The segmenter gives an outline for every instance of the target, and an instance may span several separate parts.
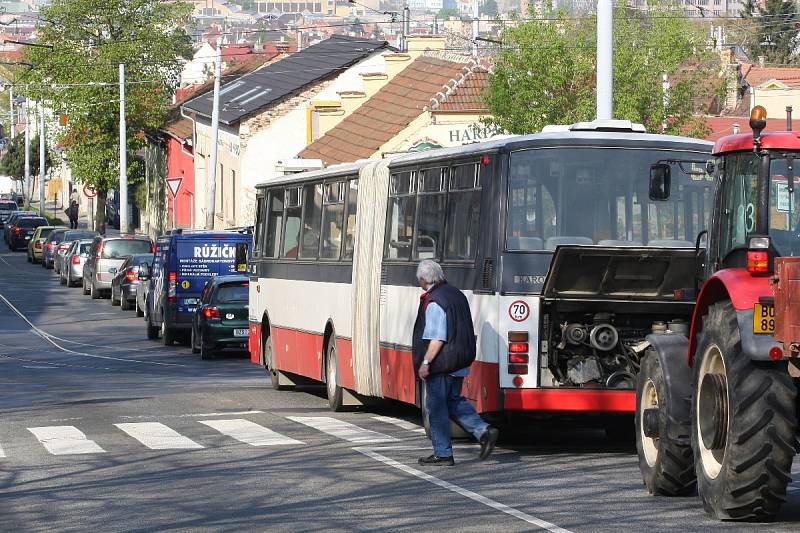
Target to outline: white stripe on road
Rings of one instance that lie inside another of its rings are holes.
[[[3,450],[2,446],[0,446],[0,458],[5,458],[6,456],[4,451]]]
[[[99,445],[92,440],[88,439],[85,434],[73,426],[46,426],[42,427],[37,427],[27,428],[52,455],[58,455],[99,453],[106,452]]]
[[[288,419],[308,426],[341,439],[356,443],[376,443],[397,441],[398,439],[382,433],[371,431],[349,423],[329,417],[297,417],[289,416]]]
[[[149,448],[154,449],[196,449],[203,448],[203,446],[180,434],[163,424],[155,422],[146,422],[144,423],[122,423],[114,425]]]
[[[553,533],[571,533],[570,531],[501,503],[484,496],[441,479],[387,457],[375,451],[384,448],[374,448],[356,447],[354,450],[394,468],[460,495],[486,506],[509,515],[533,525]]]
[[[304,444],[304,443],[281,434],[253,422],[243,419],[235,419],[221,420],[200,420],[199,423],[206,425],[216,430],[241,442],[255,446],[264,446]]]
[[[403,429],[415,432],[421,433],[425,433],[425,429],[417,425],[407,421],[387,416],[373,416],[372,418],[378,421],[394,425]]]

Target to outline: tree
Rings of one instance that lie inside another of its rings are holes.
[[[436,15],[438,19],[448,20],[452,17],[459,17],[460,15],[458,10],[454,8],[442,8]]]
[[[119,104],[118,65],[126,64],[126,103],[128,175],[133,184],[141,173],[134,156],[146,143],[142,132],[160,127],[165,116],[182,68],[181,59],[191,55],[191,39],[182,28],[191,11],[191,5],[163,0],[105,0],[99,3],[93,0],[54,0],[50,6],[42,8],[37,42],[40,46],[26,48],[26,60],[34,66],[20,77],[30,86],[28,95],[57,112],[66,114],[69,120],[58,136],[76,181],[93,186],[97,192],[96,230],[105,232],[105,196],[118,182],[119,154]]]
[[[760,5],[753,0],[747,0],[741,10],[740,17],[747,23],[744,28],[733,24],[731,31],[742,44],[749,56],[754,59],[762,57],[767,63],[782,64],[796,63],[798,59],[795,51],[798,44],[798,25],[800,21],[795,3],[791,0],[767,0]]]
[[[487,123],[512,133],[529,133],[539,131],[547,124],[566,124],[593,119],[595,115],[596,88],[596,18],[571,18],[560,12],[556,21],[533,20],[505,30],[502,36],[503,48],[489,80],[484,98],[492,115]],[[705,127],[693,114],[696,102],[706,92],[708,69],[698,53],[704,47],[704,32],[684,17],[668,16],[675,13],[655,6],[647,12],[620,7],[615,10],[614,31],[614,117],[644,124],[649,131],[660,132],[666,120],[666,132],[703,134]],[[671,87],[666,99],[662,88],[663,73],[670,75]]]
[[[14,139],[10,141],[5,152],[0,160],[0,173],[11,176],[15,180],[24,180],[24,159],[25,148],[24,135],[17,135]],[[39,172],[39,136],[37,135],[30,140],[29,149],[30,176],[37,176]],[[46,148],[45,157],[45,168],[48,169],[52,168],[54,157],[52,150]]]
[[[482,4],[479,9],[479,14],[484,15],[491,18],[496,17],[499,11],[499,8],[496,0],[485,0]]]

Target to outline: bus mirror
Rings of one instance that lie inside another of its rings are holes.
[[[666,200],[670,197],[671,174],[671,168],[669,164],[658,163],[651,166],[650,171],[649,199],[653,201],[661,201]]]
[[[247,272],[247,243],[241,242],[236,244],[236,272]]]

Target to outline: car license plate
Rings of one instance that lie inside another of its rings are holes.
[[[186,305],[196,305],[199,303],[199,299],[195,298],[187,298],[184,300]]]
[[[25,236],[25,240],[30,240],[31,236]]]
[[[234,336],[237,337],[245,337],[249,335],[249,329],[245,328],[246,329],[234,329]]]
[[[753,333],[764,333],[769,334],[774,333],[775,327],[775,310],[773,305],[768,305],[758,303],[754,304],[753,325]]]

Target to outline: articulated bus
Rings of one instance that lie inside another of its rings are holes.
[[[388,398],[422,406],[423,390],[413,371],[411,351],[412,330],[421,294],[414,274],[419,261],[430,257],[441,263],[448,281],[468,295],[479,349],[462,391],[481,413],[633,413],[635,378],[650,332],[685,330],[694,300],[690,290],[697,276],[700,239],[713,206],[713,183],[704,170],[712,145],[697,139],[644,133],[642,126],[611,120],[548,128],[541,133],[336,166],[273,179],[258,185],[254,251],[250,263],[250,353],[252,362],[266,367],[274,387],[283,388],[308,379],[326,383],[331,409],[339,410],[346,400],[360,396]],[[672,183],[670,201],[650,201],[650,173],[656,171]]]

